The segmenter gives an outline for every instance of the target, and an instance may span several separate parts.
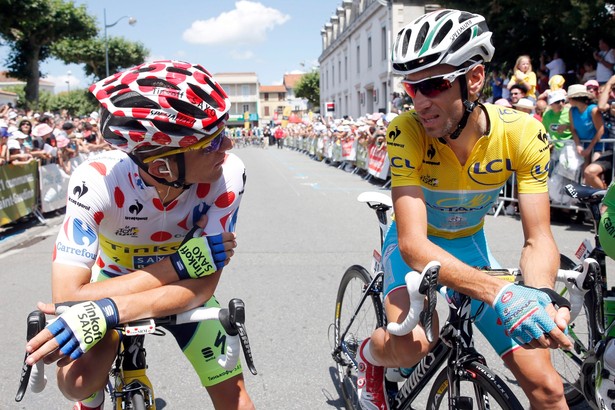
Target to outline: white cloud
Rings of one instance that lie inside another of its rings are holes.
[[[248,60],[253,58],[255,54],[251,51],[245,51],[231,50],[229,53],[231,57],[235,60]]]
[[[282,25],[290,19],[289,15],[284,14],[278,10],[267,7],[260,3],[247,0],[240,0],[235,3],[235,9],[222,13],[218,16],[205,20],[194,21],[189,29],[185,30],[182,38],[189,43],[218,45],[231,44],[235,45],[261,43],[267,39],[267,31],[273,30],[276,25]]]
[[[82,79],[72,74],[67,74],[63,75],[48,75],[43,79],[47,81],[53,82],[55,86],[54,89],[55,93],[63,92],[68,91],[70,85],[70,90],[75,90],[81,88]]]

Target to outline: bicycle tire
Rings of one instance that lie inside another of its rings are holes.
[[[475,361],[464,363],[462,370],[457,376],[461,378],[462,394],[470,394],[474,396],[473,405],[471,408],[482,409],[493,409],[522,410],[523,407],[508,386],[503,382],[501,378],[492,372],[487,366]],[[433,410],[449,408],[448,391],[449,384],[447,374],[448,369],[445,367],[438,375],[433,384],[428,397],[427,405],[427,409]],[[464,409],[471,407],[459,407]]]
[[[142,392],[141,391],[137,391],[133,393],[128,397],[128,403],[129,401],[131,407],[129,408],[132,410],[146,410],[146,407],[144,397]]]
[[[568,405],[575,405],[585,401],[583,394],[580,390],[580,382],[581,368],[585,354],[588,349],[590,337],[589,330],[589,325],[586,305],[584,304],[583,308],[575,320],[568,327],[568,332],[569,338],[574,342],[574,348],[570,351],[559,349],[550,349],[551,363],[562,379],[565,398]],[[560,255],[560,269],[572,270],[578,265],[565,255]],[[565,287],[562,283],[556,282],[555,289],[558,293],[565,297],[567,292]]]
[[[346,346],[346,352],[340,351],[336,358],[340,390],[348,410],[360,409],[357,392],[356,377],[356,367],[353,361],[362,342],[366,338],[377,328],[383,326],[383,307],[379,292],[368,297],[357,312],[348,330],[344,336],[344,340],[341,340],[342,336],[359,305],[366,287],[372,282],[372,277],[366,269],[356,264],[347,269],[342,278],[337,292],[334,328],[334,347]]]

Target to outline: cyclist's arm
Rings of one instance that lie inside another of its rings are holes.
[[[399,248],[405,262],[415,270],[420,271],[431,261],[436,260],[441,263],[439,278],[440,283],[476,299],[492,304],[500,289],[504,286],[505,282],[485,274],[464,263],[429,240],[427,236],[427,213],[422,191],[419,186],[392,187],[392,195],[398,231],[398,238]]]
[[[519,203],[524,236],[524,243],[521,254],[520,267],[524,277],[524,281],[526,285],[538,288],[546,287],[553,288],[559,263],[559,253],[550,228],[550,206],[548,192],[542,193],[518,193]]]

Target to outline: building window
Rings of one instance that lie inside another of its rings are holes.
[[[249,112],[250,110],[250,105],[248,104],[243,104],[242,106],[243,108],[242,112],[245,113],[245,112]]]
[[[268,106],[264,107],[264,116],[270,116],[270,108],[271,107]]]
[[[338,80],[340,83],[342,79],[341,74],[341,60],[338,60]]]
[[[372,38],[370,37],[368,37],[367,42],[367,65],[368,67],[372,67]]]
[[[285,99],[285,94],[283,93],[278,93],[278,101],[284,101]]]
[[[345,80],[348,80],[348,57],[346,56],[344,56],[344,66]]]
[[[240,95],[244,96],[248,96],[251,95],[250,89],[250,85],[246,84],[244,84],[241,86],[242,94]]]
[[[332,64],[332,81],[334,81],[335,73],[335,67],[333,62]]]
[[[264,101],[268,101],[269,99],[269,93],[264,93]]]
[[[357,60],[356,61],[357,73],[360,73],[361,60],[360,57],[360,46],[357,46],[356,56]]]
[[[386,27],[382,27],[381,30],[381,58],[382,60],[386,60],[388,52],[387,47],[387,42]]]

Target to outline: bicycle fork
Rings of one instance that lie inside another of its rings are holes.
[[[136,336],[126,337],[121,343],[123,346],[123,351],[118,354],[114,367],[111,372],[111,375],[115,381],[113,388],[109,387],[111,396],[116,405],[116,409],[125,409],[130,397],[136,393],[141,393],[147,409],[156,410],[153,387],[146,373],[146,352],[143,346],[144,340],[144,335]]]

